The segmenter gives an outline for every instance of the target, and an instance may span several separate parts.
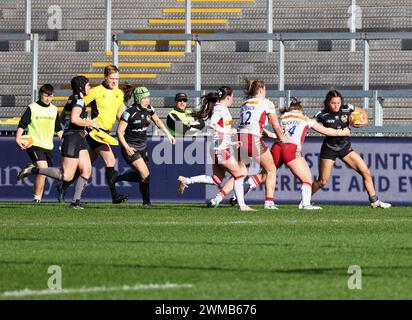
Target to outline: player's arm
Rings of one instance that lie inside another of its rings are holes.
[[[122,95],[121,97],[121,101],[122,101],[119,105],[116,117],[118,122],[120,122],[121,118],[122,115],[126,108],[124,102],[123,104],[124,99],[124,96],[123,91],[120,91]]]
[[[275,133],[268,130],[264,128],[263,127],[263,131],[262,134],[270,138],[277,139],[277,135]]]
[[[62,126],[60,120],[61,117],[59,113],[56,115],[55,124],[55,132],[61,141],[63,135],[63,131]],[[64,114],[64,111],[60,112],[63,114]]]
[[[326,136],[350,136],[350,128],[340,129],[327,128],[322,125],[319,123],[314,121],[311,127],[314,130]]]
[[[123,104],[119,107],[116,117],[119,122],[120,122],[121,118],[122,115],[125,109],[124,105]]]
[[[124,134],[126,129],[128,125],[128,122],[126,121],[122,118],[121,120],[120,118],[119,124],[117,130],[117,136],[120,143],[126,151],[129,156],[132,156],[136,151],[137,150],[131,147],[130,147],[124,137]]]
[[[16,134],[15,140],[20,149],[24,150],[25,148],[25,141],[21,140],[21,136],[23,135],[24,131],[27,127],[31,121],[31,109],[28,107],[25,111],[19,122],[17,129]]]
[[[63,109],[61,113],[60,111],[59,118],[60,124],[65,125],[65,115],[66,111]]]
[[[276,110],[274,105],[272,101],[269,100],[269,105],[267,106],[265,111],[268,117],[268,121],[269,123],[272,127],[278,139],[283,143],[285,139],[282,128],[280,127],[277,115],[276,114]]]
[[[97,129],[99,128],[98,124],[88,119],[82,119],[80,116],[82,112],[82,106],[80,105],[74,105],[72,109],[70,119],[71,123],[72,123],[78,126],[84,127],[88,127]]]
[[[161,120],[156,113],[152,113],[154,114],[151,117],[151,119],[156,126],[164,132],[168,139],[171,144],[175,144],[176,142],[175,138],[170,134],[168,130],[164,124]]]
[[[221,119],[223,120],[221,116],[218,112],[214,112],[212,115],[211,119],[210,117],[209,127],[210,127],[217,132],[220,133],[228,135],[233,135],[237,133],[237,130],[233,128],[225,128],[221,126],[218,124]]]
[[[182,122],[180,118],[178,117],[173,116],[172,114],[168,114],[166,121],[166,123],[167,127],[175,132],[175,136],[178,135],[183,135],[187,132],[186,131],[190,130],[190,126],[188,126]],[[178,129],[180,130],[175,130]]]

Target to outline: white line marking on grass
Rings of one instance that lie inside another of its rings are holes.
[[[302,220],[277,220],[275,219],[271,220],[251,221],[224,221],[220,222],[198,221],[191,222],[171,221],[154,221],[150,222],[138,221],[126,221],[94,222],[66,222],[60,223],[52,222],[20,223],[0,223],[0,227],[40,226],[38,227],[47,226],[60,227],[81,226],[158,226],[166,225],[187,226],[215,226],[238,225],[244,224],[245,225],[282,225],[305,224],[315,224],[319,223],[334,224],[353,224],[376,223],[380,224],[389,223],[394,223],[398,224],[403,223],[412,223],[412,219],[403,218],[397,219],[350,219],[346,220],[334,219],[310,219],[310,217],[304,217]]]
[[[113,226],[117,225],[122,226],[132,226],[136,225],[151,226],[174,225],[182,225],[186,226],[195,225],[208,225],[213,226],[237,224],[266,224],[268,221],[237,221],[215,222],[198,222],[200,221],[192,222],[169,221],[149,222],[136,221],[134,222],[127,221],[121,222],[116,222],[75,222],[59,223],[51,222],[21,223],[0,223],[0,226],[4,227],[27,226],[51,226],[55,227],[62,226],[60,227],[71,226],[88,226],[92,225],[101,226],[107,226],[105,225]]]
[[[50,295],[62,294],[79,293],[88,293],[118,291],[136,291],[143,290],[172,289],[189,288],[193,288],[193,284],[180,284],[166,283],[164,284],[141,284],[132,286],[126,285],[115,287],[107,287],[75,288],[56,290],[47,289],[43,290],[34,290],[26,288],[22,290],[10,291],[3,292],[2,296],[7,297],[22,297],[27,296]]]

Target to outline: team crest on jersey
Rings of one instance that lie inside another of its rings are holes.
[[[341,120],[343,123],[347,123],[348,121],[348,115],[343,115],[341,116]]]

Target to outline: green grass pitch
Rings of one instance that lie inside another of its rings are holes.
[[[215,209],[208,209],[199,204],[155,204],[154,208],[146,209],[135,203],[116,205],[101,203],[88,203],[83,211],[69,209],[67,205],[51,204],[11,203],[0,203],[0,299],[240,299],[412,299],[412,207],[395,207],[387,210],[372,209],[367,206],[325,206],[323,211],[301,211],[296,206],[283,205],[279,211],[260,210],[252,213],[243,213],[226,205]],[[48,286],[49,278],[56,274],[47,272],[51,264],[61,267],[62,291],[49,291]],[[349,289],[350,276],[348,269],[352,265],[360,266],[362,289]]]

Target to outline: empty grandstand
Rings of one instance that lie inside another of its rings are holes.
[[[111,3],[111,34],[176,34],[185,32],[185,0],[115,0],[90,0],[85,8],[83,1],[73,0],[45,1],[3,0],[0,5],[0,31],[4,33],[21,33],[25,31],[26,4],[31,3],[31,33],[39,33],[38,84],[50,83],[60,89],[67,89],[70,78],[77,73],[87,75],[95,85],[101,81],[103,67],[111,63],[113,52],[107,51],[105,35],[107,14],[107,4]],[[408,32],[412,30],[411,19],[412,11],[407,5],[410,1],[368,0],[349,1],[327,0],[273,0],[272,33],[293,32],[299,34],[311,32],[349,32],[352,10],[356,12],[356,32]],[[284,89],[327,90],[331,88],[364,90],[364,42],[357,39],[355,49],[351,51],[351,40],[320,40],[285,41]],[[133,40],[119,42],[119,65],[121,69],[121,81],[144,85],[152,89],[181,91],[194,90],[196,58],[193,41],[191,53],[185,51],[185,41]],[[227,41],[202,41],[201,74],[201,89],[206,90],[226,83],[240,90],[245,76],[265,80],[271,90],[279,90],[279,43],[275,41],[272,50],[268,50],[268,41],[225,40]],[[268,24],[268,0],[191,0],[191,33],[196,34],[246,33],[266,33]],[[23,109],[31,100],[32,54],[25,51],[25,42],[1,40],[0,45],[0,69],[2,74],[0,89],[0,118],[4,120],[20,116]],[[412,39],[398,39],[369,40],[369,89],[407,89],[411,87],[412,73]],[[383,125],[408,125],[412,119],[412,114],[409,109],[411,97],[383,97]],[[172,96],[154,98],[152,102],[158,108],[160,116],[165,117],[173,104]],[[310,115],[322,105],[322,98],[302,97]],[[374,117],[373,102],[370,98],[368,112],[372,126]],[[56,97],[56,104],[63,105],[66,95]],[[358,97],[351,102],[362,104],[363,99]]]

